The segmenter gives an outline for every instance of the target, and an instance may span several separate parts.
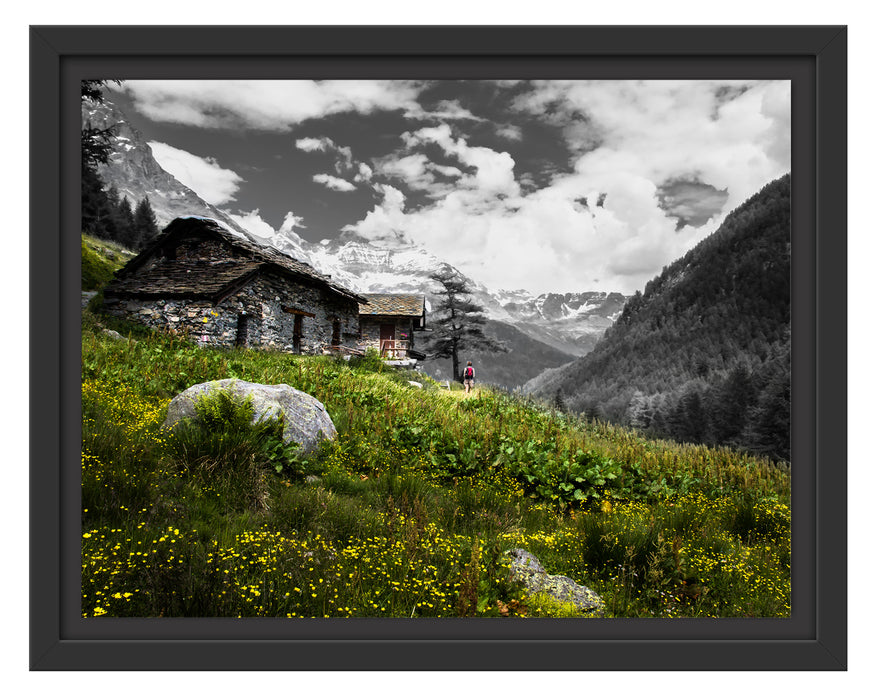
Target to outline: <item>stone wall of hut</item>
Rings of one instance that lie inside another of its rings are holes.
[[[296,314],[284,309],[295,309],[315,316],[302,315],[301,343],[299,351],[304,354],[316,354],[332,342],[334,321],[339,321],[340,344],[351,347],[357,343],[359,335],[358,306],[356,302],[277,274],[263,273],[233,295],[216,305],[206,300],[184,299],[123,299],[105,298],[105,307],[109,313],[135,321],[153,328],[181,333],[201,346],[234,346],[240,343],[249,347],[271,348],[289,352],[294,351],[294,327]]]
[[[381,325],[395,324],[395,341],[409,341],[411,347],[415,347],[414,343],[413,322],[410,318],[397,316],[362,315],[360,323],[361,333],[361,345],[380,349],[381,331]]]

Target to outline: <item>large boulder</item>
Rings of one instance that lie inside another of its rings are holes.
[[[505,553],[511,561],[509,574],[510,580],[521,585],[531,594],[543,593],[560,602],[573,604],[580,610],[602,616],[604,611],[604,603],[597,593],[585,586],[578,584],[571,578],[561,575],[550,575],[535,556],[526,550],[517,548]]]
[[[284,384],[270,385],[257,384],[236,379],[225,379],[193,385],[171,400],[164,426],[172,427],[183,419],[197,419],[195,404],[200,398],[210,393],[221,390],[230,392],[235,399],[251,399],[254,412],[253,423],[283,417],[283,441],[297,443],[305,454],[313,452],[323,440],[336,440],[337,431],[323,404],[310,395]]]

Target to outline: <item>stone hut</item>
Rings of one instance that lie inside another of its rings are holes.
[[[214,220],[197,217],[177,218],[136,257],[120,270],[104,290],[104,303],[108,312],[159,329],[173,330],[184,334],[200,345],[257,347],[272,348],[295,353],[314,354],[355,346],[359,339],[359,304],[367,302],[364,297],[333,282],[310,266],[271,248],[259,245],[230,232]]]
[[[385,359],[401,360],[409,358],[416,360],[425,360],[425,354],[415,349],[415,333],[425,329],[425,297],[420,295],[400,294],[362,294],[366,301],[359,304],[361,345],[367,347],[375,347]]]

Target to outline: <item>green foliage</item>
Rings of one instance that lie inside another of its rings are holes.
[[[505,439],[502,443],[494,465],[512,465],[515,476],[524,483],[528,494],[549,503],[564,507],[600,498],[607,488],[621,476],[622,467],[611,458],[604,458],[590,450],[586,452],[579,448],[572,454],[560,453],[554,444],[531,440],[517,442]]]
[[[352,367],[364,372],[371,373],[377,373],[382,371],[385,367],[377,349],[373,347],[368,347],[365,352],[364,356],[360,358],[354,358],[351,362]]]
[[[521,602],[528,612],[528,617],[555,618],[566,618],[591,617],[591,615],[581,612],[574,604],[559,601],[545,593],[536,593],[525,597]]]
[[[416,390],[405,384],[408,376],[324,357],[306,357],[250,350],[199,348],[176,336],[128,328],[86,312],[83,330],[83,613],[87,616],[375,616],[390,617],[475,615],[480,617],[577,616],[577,610],[542,599],[524,597],[509,585],[500,553],[519,546],[536,554],[549,572],[563,574],[602,593],[610,616],[788,615],[789,476],[766,461],[749,460],[736,452],[647,440],[637,432],[579,419],[518,396],[485,389],[467,397],[457,392]],[[280,442],[280,425],[271,421],[253,424],[253,406],[216,392],[199,403],[199,419],[172,433],[160,427],[170,398],[190,385],[232,376],[265,384],[285,383],[316,396],[329,409],[340,437],[306,458]],[[104,324],[130,336],[128,341],[112,340],[99,332]]]
[[[790,608],[788,509],[781,504],[768,508],[763,505],[756,516],[751,515],[755,505],[748,499],[712,499],[696,494],[650,504],[620,503],[579,515],[577,526],[581,537],[584,562],[593,577],[602,581],[607,604],[617,615],[648,614],[665,617],[681,615],[742,616],[788,616]],[[763,519],[768,529],[745,529],[746,519]],[[765,595],[755,595],[761,589]]]
[[[252,425],[254,417],[253,401],[250,397],[240,400],[231,391],[221,389],[199,397],[194,404],[195,411],[202,428],[208,432],[226,435],[244,433],[249,434],[253,433],[261,437],[274,432],[281,427],[281,421],[263,422]]]

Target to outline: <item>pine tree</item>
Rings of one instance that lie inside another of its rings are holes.
[[[111,235],[108,224],[112,214],[106,195],[103,188],[104,184],[97,172],[94,168],[83,167],[82,172],[81,199],[81,230],[98,237],[108,239]]]
[[[82,176],[81,193],[81,230],[103,238],[113,238],[113,206],[108,200],[104,188],[104,184],[97,171],[98,165],[107,163],[112,149],[112,137],[114,133],[114,127],[100,129],[87,122],[83,127],[81,133],[81,172]],[[108,81],[98,80],[81,81],[81,102],[86,103],[98,103],[103,102],[102,88]]]
[[[129,247],[135,247],[136,239],[136,231],[134,214],[127,196],[124,196],[117,210],[117,228],[120,242]]]
[[[565,402],[562,390],[562,388],[558,388],[555,394],[554,399],[554,407],[556,411],[561,412],[566,412],[567,408]]]
[[[629,403],[625,416],[626,423],[631,427],[642,429],[648,429],[651,423],[652,411],[650,399],[641,391],[637,390],[633,395]]]
[[[706,418],[703,409],[701,397],[697,390],[690,390],[681,398],[669,420],[669,428],[674,439],[678,441],[698,444],[703,441],[706,430]]]
[[[134,213],[134,221],[135,239],[132,244],[136,249],[140,249],[151,239],[159,233],[155,215],[149,202],[149,197],[144,197],[138,204]]]
[[[452,358],[453,376],[454,381],[462,381],[460,370],[460,353],[466,350],[486,350],[492,352],[508,352],[507,348],[496,340],[485,335],[483,327],[487,320],[483,308],[472,300],[472,289],[460,274],[448,265],[429,277],[441,287],[431,291],[438,296],[436,308],[431,317],[432,337],[426,348],[426,352],[434,358]]]
[[[757,399],[755,408],[751,412],[750,418],[746,432],[746,441],[749,449],[778,460],[791,461],[790,434],[791,408],[791,390],[790,357],[788,352],[785,356],[770,363],[765,374],[768,379]]]
[[[709,410],[715,441],[720,444],[737,444],[737,440],[744,431],[749,413],[756,399],[752,379],[743,364],[738,363],[718,389]]]

